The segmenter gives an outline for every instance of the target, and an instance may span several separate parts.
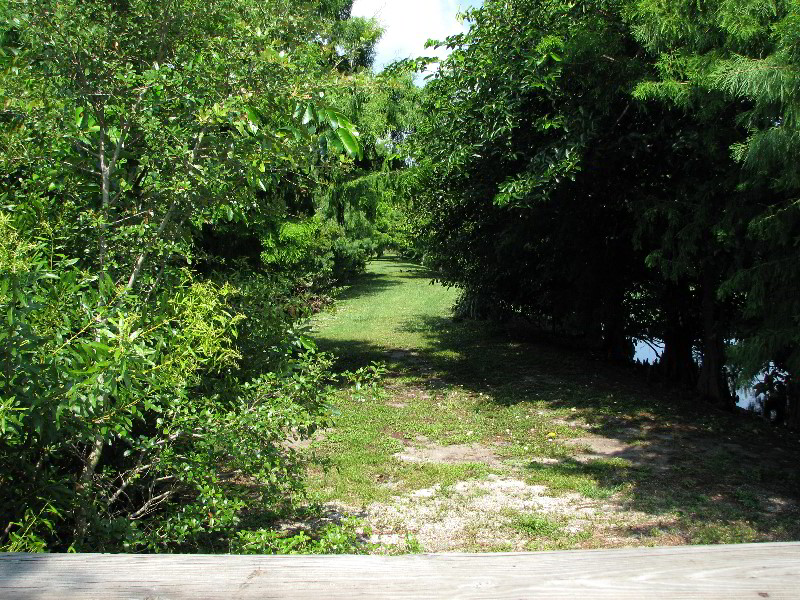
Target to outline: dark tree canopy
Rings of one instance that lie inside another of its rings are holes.
[[[741,367],[749,376],[767,367],[798,371],[798,253],[798,39],[797,2],[712,3],[487,1],[481,9],[470,12],[471,30],[442,42],[454,50],[427,88],[418,157],[424,173],[425,222],[430,258],[443,280],[466,289],[465,303],[472,307],[489,306],[518,313],[604,349],[612,358],[630,357],[630,337],[663,339],[662,376],[684,382],[694,381],[701,396],[731,408],[730,368]],[[693,347],[702,350],[699,372],[692,359]]]

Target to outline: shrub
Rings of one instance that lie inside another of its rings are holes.
[[[368,238],[352,238],[345,229],[332,220],[324,220],[318,216],[299,220],[284,222],[277,231],[267,236],[263,243],[262,261],[273,272],[282,274],[305,283],[308,289],[317,292],[330,288],[334,282],[343,282],[354,275],[364,271],[367,260],[377,252],[377,244]]]
[[[218,548],[220,536],[231,535],[241,512],[254,506],[275,508],[300,491],[300,461],[285,440],[306,437],[326,421],[326,381],[330,359],[315,352],[312,344],[290,326],[292,319],[256,311],[246,317],[240,310],[254,308],[257,294],[269,292],[263,281],[240,278],[246,284],[240,290],[227,282],[197,281],[187,272],[178,273],[171,285],[150,299],[147,312],[139,299],[107,279],[86,276],[70,258],[51,261],[43,244],[23,238],[5,217],[0,219],[0,309],[6,318],[0,336],[0,462],[0,518],[7,535],[0,543],[5,549],[74,550],[189,550]],[[274,356],[261,362],[270,372],[241,368],[242,353],[270,339]],[[238,337],[240,327],[249,333],[243,344]]]

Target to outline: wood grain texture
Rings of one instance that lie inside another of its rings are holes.
[[[253,556],[207,555],[0,554],[0,598],[5,600],[94,599],[113,600],[256,599],[285,598],[314,600],[372,598],[615,599],[701,598],[706,599],[800,599],[800,543],[757,544],[502,554],[452,554],[395,556]]]

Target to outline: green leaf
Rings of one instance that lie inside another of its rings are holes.
[[[308,123],[316,121],[316,117],[313,105],[308,104],[302,119],[302,124],[307,125]]]
[[[340,128],[335,131],[344,146],[350,156],[356,156],[361,157],[361,147],[357,140],[350,131],[344,128]]]
[[[260,124],[262,122],[262,118],[259,112],[254,108],[250,107],[246,107],[246,112],[248,117],[250,121],[256,124]]]
[[[337,152],[342,153],[346,151],[343,144],[338,136],[334,131],[327,131],[325,138],[330,146],[332,146]]]
[[[329,112],[331,116],[336,122],[336,127],[331,126],[335,129],[342,127],[346,128],[352,131],[355,130],[355,125],[342,113],[333,109],[330,109]]]

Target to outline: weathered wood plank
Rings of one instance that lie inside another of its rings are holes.
[[[800,543],[759,544],[502,554],[379,556],[242,556],[220,555],[113,555],[91,554],[59,555],[0,554],[0,598],[9,600],[90,599],[116,600],[251,599],[284,598],[315,600],[365,598],[469,598],[624,599],[629,598],[800,599]]]

